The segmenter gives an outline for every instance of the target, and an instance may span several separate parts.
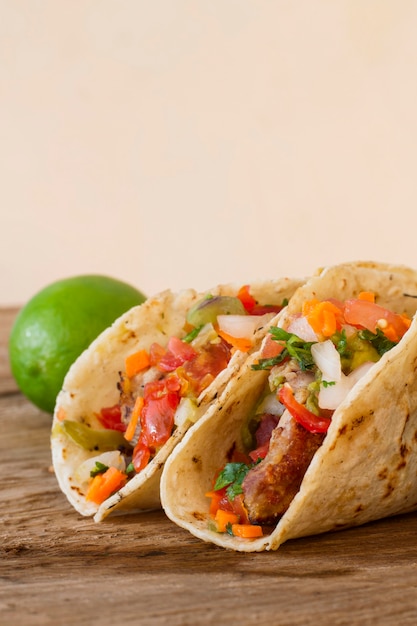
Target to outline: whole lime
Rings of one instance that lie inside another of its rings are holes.
[[[70,366],[100,333],[109,326],[121,315],[134,306],[143,303],[146,298],[142,292],[125,282],[103,275],[80,275],[54,282],[35,294],[19,312],[14,322],[9,339],[9,354],[12,373],[20,390],[31,402],[44,411],[53,413],[56,397],[61,388],[65,376]]]

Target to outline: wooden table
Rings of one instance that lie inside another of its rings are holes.
[[[0,624],[56,626],[69,624],[115,626],[126,623],[149,625],[188,625],[235,624],[260,626],[322,624],[342,625],[363,624],[417,624],[417,514],[383,520],[357,529],[288,542],[275,553],[246,554],[230,552],[201,542],[173,524],[160,511],[143,515],[111,518],[99,524],[76,513],[59,490],[52,470],[49,443],[50,416],[36,409],[19,393],[9,371],[7,356],[7,338],[16,310],[4,309],[0,311],[0,505],[1,532],[0,589]]]

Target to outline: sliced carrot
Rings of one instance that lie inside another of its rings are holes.
[[[120,470],[114,467],[109,467],[104,473],[98,474],[93,478],[86,495],[86,500],[91,501],[97,504],[101,504],[105,500],[113,493],[125,485],[127,481],[127,475]]]
[[[125,361],[125,365],[126,375],[130,378],[137,374],[141,371],[147,368],[150,364],[150,360],[148,352],[145,350],[140,350],[126,357]]]
[[[307,317],[315,308],[320,302],[318,299],[314,298],[313,299],[303,302],[302,309],[302,315],[303,317]]]
[[[236,523],[232,525],[232,533],[236,536],[242,538],[255,538],[263,536],[262,527],[258,525],[246,524],[240,524]]]
[[[206,497],[211,498],[211,500],[209,510],[209,514],[214,518],[216,514],[219,509],[219,506],[222,499],[222,494],[218,491],[211,491],[206,493]]]
[[[228,334],[223,331],[216,329],[216,330],[220,337],[221,337],[234,348],[243,352],[248,352],[252,347],[252,343],[250,339],[244,338],[238,338]]]
[[[142,396],[137,396],[135,403],[130,419],[129,423],[127,427],[124,435],[127,440],[130,441],[133,439],[144,403],[144,400]]]
[[[234,524],[238,524],[239,520],[239,516],[234,513],[229,511],[225,511],[219,508],[215,515],[215,520],[217,524],[217,528],[218,532],[226,532],[229,524],[233,526]]]
[[[343,318],[341,309],[330,301],[326,301],[318,302],[313,300],[303,306],[303,313],[306,317],[310,325],[317,334],[326,337],[332,336],[341,325]]]
[[[357,299],[369,301],[370,302],[375,303],[375,295],[373,292],[369,292],[363,291],[365,292],[360,292]]]

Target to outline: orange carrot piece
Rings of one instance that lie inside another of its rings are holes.
[[[304,302],[302,306],[302,316],[304,317],[308,317],[308,316],[315,308],[320,302],[318,299],[314,298],[312,299]]]
[[[145,350],[140,350],[136,352],[129,355],[125,360],[125,368],[127,377],[131,378],[132,377],[141,371],[147,368],[150,364],[150,360],[148,352]]]
[[[144,403],[144,400],[142,396],[138,396],[136,399],[129,423],[127,427],[124,435],[126,440],[130,441],[133,439]]]
[[[104,473],[98,474],[93,478],[86,495],[86,500],[91,501],[97,504],[101,504],[105,500],[113,493],[125,485],[127,481],[127,475],[120,470],[114,467],[109,467]]]
[[[364,292],[360,292],[357,299],[369,301],[370,302],[375,303],[375,295],[373,292],[369,292],[365,291]]]
[[[210,506],[209,508],[209,512],[210,516],[215,517],[216,514],[219,508],[219,505],[221,500],[221,496],[219,492],[217,491],[210,491],[205,494],[206,497],[211,498]]]
[[[237,525],[239,521],[239,516],[234,513],[229,511],[225,511],[221,509],[218,509],[215,516],[215,520],[217,524],[217,528],[218,532],[227,532],[227,525],[231,523],[232,527],[235,523]]]
[[[241,524],[235,523],[237,524],[232,524],[232,533],[236,536],[242,538],[255,538],[263,536],[262,527],[258,525],[246,524]]]
[[[334,334],[340,325],[342,317],[342,312],[336,305],[329,301],[315,302],[310,300],[310,304],[306,302],[306,316],[310,325],[317,334],[325,337],[329,337]]]
[[[252,347],[252,343],[250,339],[244,338],[239,338],[232,336],[225,332],[218,329],[216,330],[220,337],[221,337],[234,348],[243,352],[248,352]]]

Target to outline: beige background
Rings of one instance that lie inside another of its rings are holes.
[[[397,0],[0,0],[0,304],[21,303],[52,280],[81,273],[101,272],[130,281],[150,295],[164,288],[208,287],[218,282],[244,282],[283,275],[306,275],[322,264],[361,258],[417,265],[416,243],[417,85],[417,1]]]

